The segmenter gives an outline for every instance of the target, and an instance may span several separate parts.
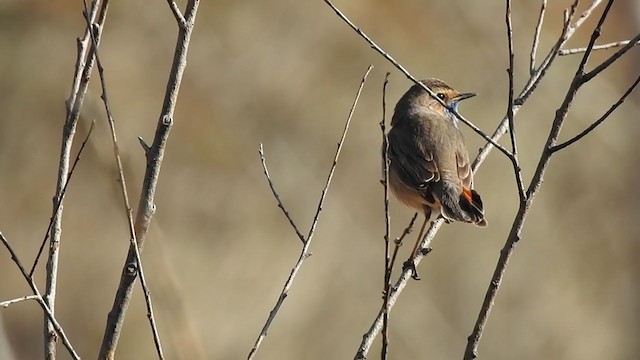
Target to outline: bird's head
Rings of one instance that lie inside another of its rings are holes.
[[[477,95],[474,93],[461,93],[450,86],[441,80],[433,78],[419,81],[431,90],[447,106],[443,106],[439,101],[435,99],[420,86],[416,84],[411,87],[403,96],[399,101],[396,107],[396,111],[402,108],[410,112],[415,111],[417,112],[426,110],[429,111],[434,111],[451,119],[453,123],[457,126],[457,118],[453,115],[452,111],[458,111],[459,102]]]

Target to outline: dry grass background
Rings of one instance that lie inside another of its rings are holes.
[[[300,243],[279,211],[262,175],[257,150],[263,141],[272,177],[295,220],[304,228],[309,225],[347,112],[367,64],[376,65],[357,109],[308,260],[257,356],[261,359],[350,359],[381,303],[384,227],[379,157],[382,80],[386,71],[392,71],[388,94],[389,109],[411,84],[355,35],[320,1],[202,1],[196,23],[186,72],[158,188],[157,208],[143,258],[166,351],[170,359],[240,359],[247,355],[299,251]],[[638,355],[640,332],[638,244],[637,171],[640,102],[637,93],[597,131],[555,157],[510,266],[479,350],[482,359],[632,359]],[[0,1],[0,228],[26,262],[31,261],[43,236],[51,211],[64,110],[76,54],[75,38],[84,30],[79,1]],[[423,281],[410,283],[391,314],[391,359],[460,359],[516,208],[517,197],[509,161],[495,151],[477,176],[477,187],[485,200],[490,227],[484,230],[461,224],[446,225],[433,244],[434,250],[420,266]],[[417,77],[440,77],[459,89],[480,94],[462,106],[462,114],[490,132],[506,112],[507,54],[502,1],[357,1],[337,1],[337,5]],[[92,117],[98,124],[68,192],[64,210],[57,308],[57,316],[80,355],[96,356],[129,242],[96,75],[85,103],[78,137],[84,134]],[[144,157],[136,136],[151,140],[160,109],[176,36],[174,21],[165,2],[111,2],[101,49],[131,197],[137,198],[144,169]],[[580,58],[561,57],[517,118],[523,171],[527,181],[536,163],[554,114]],[[565,139],[583,129],[608,108],[638,74],[640,55],[636,50],[588,86],[578,97],[563,132]],[[42,358],[42,312],[35,303],[20,303],[0,312],[14,359]],[[155,358],[139,286],[128,314],[118,352],[118,359]],[[523,85],[539,2],[515,3],[516,86]],[[639,32],[639,4],[629,0],[616,2],[601,41],[626,39]],[[28,288],[4,249],[0,255],[0,300],[26,295]],[[542,37],[541,55],[555,42],[566,1],[550,1]],[[393,233],[399,233],[412,214],[394,201],[392,209]],[[572,39],[572,46],[585,46],[596,15]],[[465,130],[472,156],[483,143],[479,137]],[[609,54],[603,51],[594,56],[594,62]],[[369,358],[377,358],[378,343]]]

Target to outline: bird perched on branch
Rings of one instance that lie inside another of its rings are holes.
[[[414,279],[419,279],[415,266],[414,259],[426,225],[430,218],[435,220],[440,214],[447,222],[456,221],[471,223],[484,228],[487,224],[484,215],[483,203],[480,196],[473,188],[473,176],[464,139],[457,125],[458,121],[452,111],[457,109],[460,101],[475,96],[475,93],[460,93],[439,79],[427,79],[419,81],[430,89],[447,106],[445,107],[419,85],[415,84],[402,96],[396,105],[391,123],[392,127],[388,134],[389,185],[396,198],[407,206],[423,211],[425,217],[410,259],[406,265],[412,267]]]

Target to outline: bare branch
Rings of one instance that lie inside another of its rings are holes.
[[[393,269],[397,256],[399,250],[403,243],[404,238],[411,232],[419,213],[415,212],[409,223],[405,228],[400,236],[394,239],[394,249],[389,266],[389,268]]]
[[[355,109],[367,78],[373,67],[371,64],[366,71],[362,79],[356,95],[345,124],[342,135],[340,140],[324,187],[322,191],[314,218],[307,237],[303,244],[299,257],[292,269],[277,300],[259,334],[248,356],[248,360],[253,359],[256,353],[264,339],[271,324],[285,300],[292,285],[301,267],[306,259],[311,255],[309,249],[324,202],[325,197],[330,185],[348,129]]]
[[[72,147],[80,112],[88,86],[94,62],[93,53],[90,49],[91,28],[87,26],[83,39],[77,41],[77,56],[70,96],[66,103],[66,116],[63,128],[55,195],[53,199],[53,224],[49,233],[50,238],[48,256],[46,268],[45,293],[43,299],[53,314],[55,310],[55,305],[59,251],[61,239],[63,206],[63,189],[67,181]],[[47,317],[45,317],[43,329],[44,345],[44,359],[49,360],[55,360],[57,339],[55,335],[55,330]],[[104,24],[109,0],[93,0],[90,17],[91,21],[97,23],[99,31]],[[37,255],[32,268],[36,267],[40,254]],[[96,43],[99,43],[100,33],[98,33]]]
[[[174,0],[167,0],[169,6],[180,28],[184,29],[187,27],[187,23],[185,19]]]
[[[33,295],[27,295],[29,296],[25,296],[1,302],[0,303],[0,307],[6,308],[13,304],[29,300],[40,300],[39,296]]]
[[[134,226],[133,217],[127,190],[126,181],[124,174],[115,127],[115,123],[108,98],[106,82],[104,75],[104,69],[100,60],[99,51],[94,33],[90,31],[96,62],[98,69],[102,93],[101,97],[103,101],[112,140],[114,155],[118,172],[118,182],[120,186],[126,218],[127,217],[130,240],[132,247],[136,249],[136,260],[139,273],[147,310],[147,314],[153,335],[154,343],[159,359],[164,359],[162,348],[153,311],[152,303],[149,290],[147,286],[140,255],[138,248]],[[84,16],[88,26],[92,26],[88,13],[86,0],[84,0]]]
[[[599,45],[595,45],[592,50],[602,50],[609,49],[626,45],[632,42],[630,40],[621,41],[615,42]],[[587,48],[583,47],[584,48],[578,48],[564,49],[560,49],[558,55],[563,56],[571,55],[585,52]],[[632,45],[640,45],[640,42],[636,42]]]
[[[547,0],[542,0],[541,7],[539,15],[536,26],[535,31],[534,37],[532,43],[532,47],[530,55],[530,75],[533,75],[535,72],[535,62],[538,45],[539,45],[540,35],[543,23],[546,8]]]
[[[56,215],[60,209],[62,201],[64,198],[69,183],[72,177],[74,171],[80,159],[80,157],[92,133],[95,126],[95,118],[92,122],[85,138],[81,145],[68,174],[64,185],[62,189],[60,198],[56,203],[54,207],[55,211],[53,216],[51,217],[44,237],[34,262],[28,276],[32,277],[35,271],[36,266],[39,258],[49,237],[54,221]]]
[[[637,44],[640,40],[640,32],[627,44],[595,68],[583,76],[583,81],[586,82],[590,81],[591,79],[604,70],[612,64],[623,55]],[[593,45],[592,50],[596,47]],[[589,51],[588,47],[585,51]]]
[[[327,177],[326,183],[321,195],[314,218],[307,237],[307,242],[309,242],[313,236],[318,222],[319,216],[322,210],[325,198],[334,173],[342,147],[348,131],[349,126],[363,88],[369,74],[373,67],[373,65],[369,65],[363,77],[352,106],[349,112],[347,120],[344,127],[343,132],[338,144],[331,168]]]
[[[14,250],[10,245],[8,241],[0,231],[0,240],[9,252],[12,259],[31,288],[38,302],[44,311],[48,323],[53,328],[54,334],[58,335],[66,348],[73,359],[79,360],[80,358],[71,344],[63,329],[54,316],[54,314],[50,307],[47,305],[38,289],[36,284],[32,277],[27,272]],[[53,354],[55,357],[55,347],[53,347]]]
[[[634,82],[625,92],[619,99],[619,100],[610,107],[602,116],[583,131],[577,135],[570,139],[560,144],[551,147],[550,152],[556,152],[565,148],[580,140],[581,139],[592,131],[607,119],[625,100],[634,90],[640,82],[640,76],[638,76]]]
[[[376,336],[381,330],[383,323],[383,316],[384,308],[381,308],[369,329],[364,335],[354,358],[356,360],[361,360],[366,359],[366,356]],[[392,308],[411,278],[413,271],[410,267],[404,267],[398,279],[390,289],[388,303],[389,310]],[[440,217],[432,223],[419,245],[418,249],[426,249],[435,236],[435,235],[444,222],[443,218]],[[408,261],[415,261],[416,266],[429,251],[417,251],[415,258]],[[418,216],[415,214],[414,219]]]
[[[571,37],[579,25],[573,24],[570,23],[575,15],[579,0],[574,0],[571,6],[563,12],[564,20],[563,25],[559,39],[557,41],[547,54],[532,76],[531,75],[527,83],[519,95],[514,102],[517,105],[524,103],[536,88],[540,81],[545,75],[547,70],[557,57],[558,51]],[[518,108],[514,108],[514,112],[517,112]],[[506,118],[502,121],[506,124]]]
[[[509,57],[508,80],[509,85],[508,96],[507,116],[509,127],[509,131],[512,148],[512,155],[511,159],[515,175],[516,185],[520,201],[525,201],[525,193],[521,170],[518,157],[518,151],[514,123],[514,114],[513,110],[514,100],[514,60],[513,35],[511,13],[511,0],[507,0],[505,14]]]
[[[602,1],[603,0],[594,0],[590,6],[586,9],[576,21],[569,29],[568,33],[569,37],[581,26],[583,22],[587,20],[595,9],[599,6]]]
[[[173,117],[182,78],[185,69],[189,43],[196,17],[199,0],[188,0],[186,7],[186,20],[187,26],[179,28],[175,52],[160,116],[157,125],[153,143],[146,153],[147,164],[136,217],[134,227],[137,246],[130,245],[112,309],[109,314],[99,355],[99,359],[113,359],[134,285],[140,269],[138,260],[143,249],[146,234],[155,211],[154,199],[161,166],[168,138],[173,122]]]
[[[387,72],[384,80],[382,94],[382,118],[380,125],[382,136],[383,179],[382,183],[384,187],[384,202],[385,224],[385,230],[384,241],[385,245],[384,258],[385,262],[384,264],[383,307],[384,310],[383,315],[382,340],[381,359],[386,360],[388,355],[388,346],[389,342],[388,337],[389,306],[390,281],[393,268],[389,252],[390,240],[390,231],[389,196],[389,167],[390,163],[388,153],[389,148],[386,127],[386,91],[388,82],[389,72]],[[396,249],[400,247],[396,244]]]
[[[288,211],[282,202],[277,191],[276,190],[272,181],[267,167],[262,143],[260,143],[259,148],[259,153],[264,173],[267,180],[272,193],[278,204],[278,206],[288,220],[293,229],[303,245],[306,243],[306,239],[302,234],[293,220]]]

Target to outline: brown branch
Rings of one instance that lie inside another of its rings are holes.
[[[397,256],[399,250],[403,243],[404,238],[411,232],[418,215],[417,211],[411,219],[409,223],[405,228],[400,236],[394,239],[394,248],[390,263],[389,268],[393,269]]]
[[[8,241],[0,231],[0,240],[9,252],[12,259],[29,285],[37,300],[45,313],[45,317],[52,328],[57,342],[57,337],[59,336],[72,358],[79,360],[80,358],[76,352],[61,326],[56,319],[52,310],[45,302],[33,278],[29,275],[19,259],[13,248],[10,245]],[[55,347],[53,347],[53,356],[55,356]]]
[[[389,306],[390,281],[393,269],[389,252],[390,238],[390,228],[391,224],[389,210],[389,167],[390,163],[388,155],[389,148],[386,127],[386,91],[388,82],[389,72],[387,72],[384,80],[382,92],[382,118],[380,125],[382,136],[382,152],[383,178],[382,182],[384,189],[384,202],[385,224],[384,245],[385,243],[384,260],[383,309],[384,309],[383,316],[382,339],[381,359],[386,360],[388,355],[388,346],[389,342],[388,337]],[[398,244],[395,249],[399,249]]]
[[[631,42],[627,44],[599,65],[589,72],[585,74],[582,78],[583,82],[588,82],[602,71],[607,68],[628,51],[636,45],[640,40],[640,33],[634,37]],[[596,46],[592,46],[592,49]],[[589,50],[589,48],[586,49]]]
[[[306,242],[305,238],[300,231],[286,208],[282,202],[278,193],[272,181],[267,167],[262,143],[260,143],[259,148],[259,155],[261,160],[263,171],[267,180],[273,195],[277,202],[279,207],[287,219],[294,230],[296,234],[304,246]]]
[[[615,42],[599,45],[595,45],[592,50],[602,50],[609,49],[626,45],[632,42],[630,39],[625,41],[621,41]],[[586,51],[586,47],[581,48],[561,49],[558,54],[560,56],[564,56],[582,53]],[[640,42],[635,42],[632,46],[640,45]]]
[[[549,150],[552,152],[556,152],[565,148],[580,140],[581,139],[592,131],[609,117],[625,100],[634,90],[640,82],[640,76],[638,76],[634,82],[625,92],[619,99],[619,100],[610,107],[602,116],[583,131],[577,135],[570,139],[560,144],[554,146]]]
[[[173,122],[173,117],[182,78],[185,68],[189,42],[194,26],[199,0],[189,0],[186,7],[186,27],[178,27],[178,39],[160,116],[157,125],[153,145],[145,149],[147,164],[134,226],[137,243],[137,247],[131,244],[126,259],[112,309],[109,314],[99,355],[99,359],[113,359],[134,285],[140,269],[137,260],[142,252],[148,229],[155,210],[154,202],[158,178],[168,138]]]
[[[59,249],[61,240],[63,205],[63,191],[68,179],[70,156],[80,112],[88,86],[94,61],[93,53],[89,46],[91,29],[87,26],[83,39],[77,39],[78,52],[70,96],[66,103],[66,116],[63,128],[55,195],[53,199],[52,224],[49,233],[49,249],[46,267],[46,274],[45,291],[43,299],[51,312],[55,314],[55,304],[59,255]],[[48,317],[45,317],[43,329],[44,343],[44,359],[49,360],[54,360],[56,356],[56,345],[57,339],[53,326]],[[98,29],[100,30],[104,24],[107,10],[108,0],[104,0],[98,4],[98,0],[94,0],[90,16],[92,22],[99,24]],[[31,269],[35,269],[41,253],[39,253]],[[100,33],[98,33],[96,43],[99,43]]]
[[[330,169],[327,178],[326,182],[321,194],[315,214],[306,239],[303,244],[299,257],[292,269],[275,304],[261,330],[248,356],[249,360],[254,358],[261,344],[267,335],[267,332],[271,324],[285,300],[292,285],[300,269],[304,262],[311,254],[309,248],[314,235],[316,226],[323,207],[324,201],[332,179],[346,135],[348,131],[351,120],[366,80],[373,67],[374,66],[370,65],[363,76],[348,116]],[[261,156],[263,157],[262,151]]]
[[[507,71],[508,75],[508,96],[507,115],[510,139],[512,147],[512,155],[510,158],[513,166],[518,193],[520,201],[524,201],[526,196],[524,190],[521,168],[519,163],[515,129],[514,124],[514,114],[513,110],[514,100],[514,60],[513,35],[511,13],[511,0],[506,0],[506,7],[505,15],[509,58],[509,67]]]

